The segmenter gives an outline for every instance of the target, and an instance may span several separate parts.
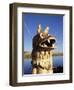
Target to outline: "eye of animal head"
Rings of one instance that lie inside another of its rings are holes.
[[[40,36],[42,39],[47,37],[49,35],[43,32],[39,34],[41,35]]]

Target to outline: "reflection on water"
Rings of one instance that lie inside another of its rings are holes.
[[[24,69],[23,73],[26,74],[31,74],[32,72],[32,68],[31,59],[27,60],[26,58],[24,61],[24,66],[22,67],[24,67],[23,71]]]
[[[63,56],[53,56],[53,67],[54,73],[62,73],[63,71]],[[23,69],[24,67],[23,71],[23,74],[31,74],[32,72],[32,70],[31,59],[26,59],[25,58],[24,63]]]

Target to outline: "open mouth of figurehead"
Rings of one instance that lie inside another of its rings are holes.
[[[43,48],[48,48],[49,49],[53,48],[54,50],[55,46],[55,40],[56,42],[55,37],[51,36],[47,36],[49,37],[45,38],[41,41],[39,46]]]

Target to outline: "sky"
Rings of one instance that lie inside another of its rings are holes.
[[[46,14],[48,15],[44,14],[40,14],[30,13],[24,14],[23,12],[23,23],[24,37],[24,51],[32,51],[32,38],[37,34],[37,30],[38,24],[41,24],[43,32],[45,30],[46,26],[49,26],[50,30],[49,28],[49,34],[50,34],[56,37],[56,49],[54,50],[61,52],[63,52],[63,15],[56,15]]]

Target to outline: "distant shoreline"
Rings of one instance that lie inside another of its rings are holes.
[[[29,59],[33,57],[31,57],[31,52],[24,52],[24,57],[25,59]],[[63,52],[55,52],[54,51],[53,56],[63,56]]]

